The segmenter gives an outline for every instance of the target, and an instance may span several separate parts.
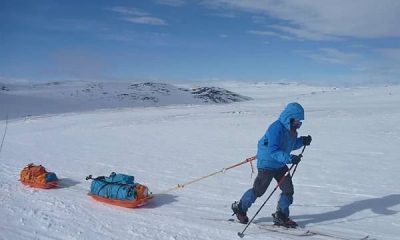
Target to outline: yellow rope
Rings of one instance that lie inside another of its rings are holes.
[[[221,170],[211,173],[207,175],[187,182],[182,184],[177,184],[176,186],[161,192],[154,194],[153,195],[153,196],[167,193],[178,189],[183,188],[186,186],[202,180],[220,173],[224,173],[228,170],[249,162],[251,163],[252,161],[256,159],[256,156],[252,156],[254,157],[250,157],[241,162],[231,166],[224,168]],[[252,167],[252,171],[253,173],[253,169]]]

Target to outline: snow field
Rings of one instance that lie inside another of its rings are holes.
[[[163,107],[103,110],[10,120],[5,143],[0,156],[0,230],[0,239],[166,239],[170,240],[189,239],[235,239],[244,226],[226,222],[231,216],[230,204],[252,185],[250,165],[246,164],[178,190],[159,195],[146,206],[138,209],[126,209],[96,202],[86,195],[91,183],[83,179],[88,175],[107,175],[114,171],[134,175],[137,182],[147,185],[154,194],[239,162],[255,154],[257,142],[269,124],[276,119],[281,111],[288,102],[299,101],[306,109],[306,117],[299,135],[312,135],[313,143],[304,151],[304,157],[294,177],[295,191],[295,201],[291,209],[292,217],[302,226],[347,237],[360,237],[367,234],[377,239],[396,239],[400,232],[400,199],[397,149],[400,144],[400,112],[398,107],[400,87],[395,86],[375,88],[337,89],[296,85],[257,85],[225,84],[225,88],[255,99],[252,101],[223,105],[167,106]],[[39,190],[25,187],[17,181],[21,169],[30,162],[44,165],[48,170],[56,172],[62,181],[60,188],[52,190]],[[302,239],[261,230],[254,226],[250,226],[244,239]],[[277,192],[254,220],[259,223],[271,222],[270,214],[274,211],[278,194]],[[251,218],[276,184],[274,182],[263,197],[257,200],[248,213]],[[315,235],[309,239],[328,239]],[[1,121],[1,131],[6,121]]]

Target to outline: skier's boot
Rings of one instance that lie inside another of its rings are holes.
[[[295,228],[298,226],[297,223],[288,217],[283,213],[281,211],[277,210],[276,212],[272,214],[274,225],[281,226],[288,228]]]
[[[249,220],[246,214],[246,212],[243,212],[240,207],[238,202],[236,200],[233,204],[232,202],[231,208],[233,212],[232,216],[235,214],[240,223],[245,224],[247,224]]]

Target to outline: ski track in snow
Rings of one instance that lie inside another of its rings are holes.
[[[239,162],[255,154],[257,142],[269,124],[276,119],[283,108],[289,101],[299,101],[306,109],[306,118],[300,131],[301,135],[312,134],[313,142],[305,151],[303,159],[294,177],[295,189],[295,201],[291,209],[292,218],[306,228],[350,238],[363,237],[367,234],[376,239],[396,239],[400,234],[399,158],[396,150],[400,144],[400,130],[398,123],[400,116],[400,87],[396,86],[370,88],[336,89],[295,85],[273,85],[229,84],[222,87],[255,100],[225,105],[170,106],[142,108],[127,108],[42,116],[9,120],[8,131],[0,157],[0,239],[163,239],[171,240],[194,239],[239,239],[237,235],[245,226],[237,224],[227,224],[225,220],[231,217],[230,204],[239,198],[252,184],[250,164],[246,164],[175,191],[159,195],[142,208],[127,209],[96,202],[87,196],[91,181],[84,181],[87,175],[109,175],[112,171],[133,174],[137,182],[147,185],[154,194]],[[21,169],[30,162],[44,165],[48,170],[56,172],[61,181],[59,189],[47,190],[27,188],[17,181]],[[261,230],[251,225],[245,233],[245,239],[305,239]],[[270,223],[278,196],[277,192],[254,220],[259,223]],[[273,188],[274,182],[265,195],[254,204],[249,212],[249,217],[253,216]],[[330,239],[322,236],[313,236],[306,239]],[[0,133],[4,128],[5,121],[0,121]],[[209,219],[222,219],[217,222]]]

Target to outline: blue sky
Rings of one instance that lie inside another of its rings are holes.
[[[283,81],[304,82],[326,84],[344,83],[348,84],[369,83],[400,83],[400,0],[295,0],[246,0],[143,0],[121,1],[99,0],[95,1],[59,0],[0,0],[0,82],[83,80],[140,81],[216,81],[221,80],[278,82]]]

